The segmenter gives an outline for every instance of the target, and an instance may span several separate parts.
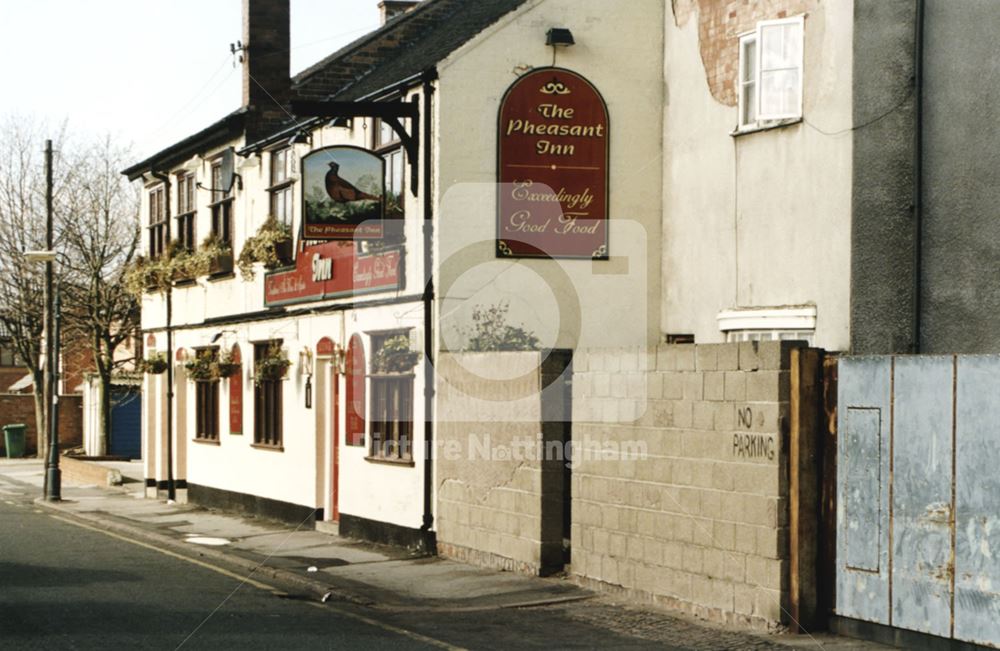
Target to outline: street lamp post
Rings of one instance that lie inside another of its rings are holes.
[[[45,388],[44,392],[48,399],[45,422],[48,447],[46,458],[45,498],[48,501],[59,501],[61,497],[61,472],[59,467],[58,444],[58,385],[57,380],[59,372],[60,300],[58,284],[53,290],[53,266],[56,255],[53,250],[25,251],[25,258],[32,262],[44,262],[46,266],[46,278],[44,288],[45,316]]]
[[[46,384],[44,392],[49,399],[45,411],[48,442],[48,450],[46,461],[45,500],[58,502],[61,498],[61,472],[59,467],[58,444],[58,395],[56,378],[58,374],[58,331],[59,325],[57,316],[58,290],[54,291],[54,264],[56,256],[53,244],[54,237],[53,220],[52,140],[46,140],[45,154],[46,176],[46,247],[43,251],[25,251],[25,258],[33,262],[45,262],[44,298],[45,304],[45,324]]]

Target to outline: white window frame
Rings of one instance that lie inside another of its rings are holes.
[[[812,345],[817,321],[817,310],[814,305],[804,306],[751,308],[738,308],[721,311],[717,317],[719,328],[725,335],[727,342],[745,341],[794,340],[803,340]]]
[[[749,62],[746,53],[749,46],[757,44],[757,32],[753,31],[739,35],[739,59],[737,84],[739,117],[738,118],[738,126],[740,130],[756,127],[758,123],[757,116],[758,107],[756,92],[753,104],[753,120],[745,120],[747,109],[747,89],[751,88],[757,91],[758,81],[757,69],[754,73],[753,78],[747,81],[746,69]],[[752,64],[757,65],[756,53]]]
[[[759,128],[773,122],[802,119],[803,111],[804,64],[804,14],[794,17],[758,22],[754,31],[739,35],[739,60],[737,86],[738,100],[738,130],[747,130]],[[796,26],[799,33],[800,49],[792,67],[776,68],[770,71],[763,71],[764,39],[764,30],[775,27],[784,27],[790,25]],[[767,113],[763,110],[765,91],[762,78],[765,73],[782,70],[795,70],[798,78],[797,95],[793,110],[785,112]],[[756,44],[755,67],[752,83],[744,81],[746,67],[748,63],[745,51],[751,42]],[[755,91],[754,121],[744,121],[746,96],[746,87],[753,87]]]

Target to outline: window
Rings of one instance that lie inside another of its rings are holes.
[[[270,213],[279,223],[291,226],[293,214],[292,206],[294,177],[292,175],[292,163],[293,157],[291,148],[285,148],[271,152],[270,190]]]
[[[161,184],[149,192],[149,257],[153,259],[158,258],[166,252],[170,236],[169,226],[166,215],[165,187]]]
[[[196,246],[195,235],[196,208],[195,195],[195,179],[192,173],[178,175],[177,180],[178,209],[177,224],[177,238],[182,246],[188,250],[194,250]]]
[[[413,407],[413,386],[414,374],[411,370],[403,373],[374,373],[370,376],[371,384],[371,436],[370,457],[389,460],[408,461],[412,459]],[[406,333],[395,332],[372,336],[373,355],[377,355],[385,343],[390,339]]]
[[[767,308],[743,308],[721,311],[717,317],[720,330],[726,334],[726,342],[800,340],[805,341],[812,345],[817,321],[817,311],[814,305]]]
[[[196,392],[196,431],[195,436],[196,440],[209,441],[219,441],[219,390],[220,380],[216,378],[211,380],[195,380]],[[214,362],[218,360],[219,351],[218,347],[195,349],[195,355],[210,362]]]
[[[282,444],[282,415],[283,381],[279,379],[271,379],[257,378],[255,370],[254,404],[254,441],[255,445],[280,448]],[[278,340],[254,343],[254,355],[255,363],[267,357],[272,347],[280,347],[282,342]]]
[[[803,16],[795,18],[760,22],[754,32],[744,35],[740,38],[738,92],[739,129],[749,129],[764,126],[769,122],[800,118],[802,114],[803,62]]]
[[[400,220],[404,218],[405,156],[399,136],[388,123],[378,120],[375,135],[375,149],[380,151],[384,160],[385,206],[384,238],[377,245],[370,242],[363,242],[362,251],[367,252],[382,245],[396,245],[402,243],[403,235],[403,227],[401,222],[395,223],[390,220]],[[408,121],[402,120],[405,128]]]
[[[228,193],[222,191],[222,174],[221,159],[212,163],[212,177],[211,186],[213,190],[211,207],[212,215],[212,233],[221,243],[232,246],[232,216],[233,194],[232,187]]]
[[[387,147],[400,142],[399,136],[389,123],[382,120],[378,120],[378,128],[376,132],[376,136],[375,149]]]

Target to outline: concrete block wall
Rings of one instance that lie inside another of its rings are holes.
[[[487,567],[530,574],[542,574],[562,568],[564,490],[562,481],[565,465],[558,458],[548,459],[529,443],[568,439],[567,412],[559,410],[566,401],[559,393],[559,377],[568,362],[568,356],[533,352],[507,352],[499,353],[445,353],[437,361],[437,405],[436,464],[437,506],[436,519],[438,553],[442,556]]]
[[[572,573],[584,584],[621,590],[631,595],[713,619],[765,627],[782,623],[787,606],[789,583],[788,479],[787,446],[791,342],[755,342],[712,345],[663,345],[653,350],[627,349],[576,351],[573,384]]]

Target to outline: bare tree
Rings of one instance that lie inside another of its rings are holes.
[[[134,361],[133,357],[117,354],[138,333],[140,318],[140,304],[123,286],[122,275],[136,254],[139,243],[139,193],[120,173],[132,156],[127,148],[116,145],[109,136],[100,141],[75,151],[73,155],[73,184],[65,191],[63,204],[66,212],[61,220],[61,265],[63,269],[63,312],[67,335],[89,344],[100,386],[101,405],[98,433],[98,455],[107,453],[112,409],[112,382],[117,372]]]
[[[11,117],[0,123],[0,319],[19,357],[32,377],[35,408],[38,455],[44,458],[47,446],[44,410],[46,405],[42,354],[44,318],[43,301],[43,269],[41,265],[26,261],[24,251],[45,248],[45,174],[43,154],[46,127],[29,119]],[[56,164],[55,168],[63,171],[53,176],[55,193],[60,193],[67,180],[65,166]],[[52,139],[57,143],[63,142],[65,129],[61,126]]]

